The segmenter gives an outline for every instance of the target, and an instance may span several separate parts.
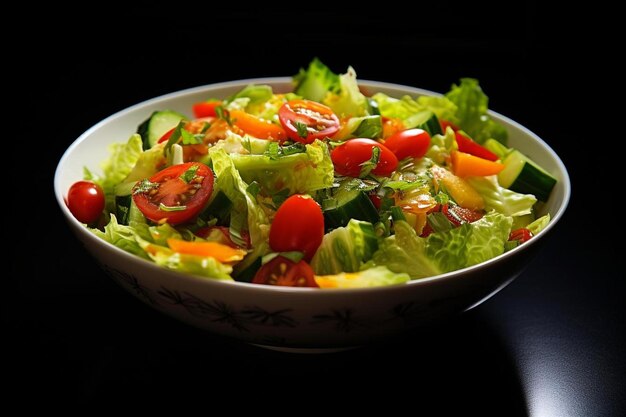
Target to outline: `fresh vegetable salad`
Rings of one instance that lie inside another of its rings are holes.
[[[293,78],[294,92],[276,95],[268,85],[249,85],[230,97],[207,97],[206,101],[195,104],[188,115],[165,109],[150,114],[126,143],[113,144],[100,176],[85,168],[85,180],[73,184],[66,197],[70,211],[96,235],[122,249],[165,268],[213,279],[241,281],[267,285],[332,288],[372,287],[403,283],[479,264],[528,241],[549,223],[549,215],[535,218],[536,203],[547,200],[557,180],[520,151],[507,146],[507,131],[487,114],[488,99],[475,79],[464,78],[443,97],[391,97],[382,93],[361,91],[353,69],[338,75],[316,59]]]

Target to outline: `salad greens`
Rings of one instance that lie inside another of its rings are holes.
[[[507,130],[488,115],[488,99],[475,79],[463,78],[445,96],[392,97],[380,91],[368,98],[360,89],[353,67],[338,75],[316,58],[295,76],[293,93],[276,94],[269,85],[249,85],[227,98],[213,98],[193,106],[194,118],[167,118],[173,111],[154,112],[150,117],[159,117],[157,124],[146,120],[127,142],[112,145],[99,175],[85,168],[85,179],[95,182],[105,195],[104,221],[89,222],[89,230],[112,245],[165,268],[212,279],[245,281],[263,284],[339,288],[357,288],[400,284],[476,265],[493,258],[527,241],[549,224],[550,214],[535,219],[538,197],[515,189],[537,189],[548,196],[555,180],[526,156],[506,146]],[[502,186],[500,172],[505,170],[508,187]],[[148,142],[141,135],[152,135]]]

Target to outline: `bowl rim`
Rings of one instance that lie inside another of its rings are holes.
[[[202,285],[228,286],[228,288],[252,289],[274,293],[309,294],[314,293],[327,296],[332,296],[342,294],[393,291],[406,286],[420,286],[449,280],[499,264],[518,254],[534,245],[552,230],[563,216],[569,203],[571,195],[571,184],[568,172],[560,157],[542,138],[521,124],[493,110],[489,110],[489,114],[513,126],[529,136],[548,152],[555,161],[560,172],[564,195],[555,213],[550,213],[552,219],[547,226],[531,240],[509,251],[481,263],[457,270],[396,285],[376,287],[338,289],[321,291],[316,288],[285,287],[262,285],[245,282],[214,279],[175,271],[159,266],[154,263],[127,252],[101,239],[91,232],[70,213],[64,199],[65,190],[60,190],[60,181],[63,166],[75,148],[96,130],[139,108],[187,95],[198,93],[211,89],[243,86],[254,83],[259,84],[283,84],[292,82],[291,76],[240,79],[203,85],[184,89],[151,98],[125,108],[110,115],[85,131],[65,150],[56,167],[53,181],[56,201],[67,221],[96,244],[103,245],[133,263],[139,262],[142,266],[179,279]],[[442,94],[421,88],[400,84],[362,79],[358,83],[369,88],[381,88],[402,90],[418,95],[441,96]]]

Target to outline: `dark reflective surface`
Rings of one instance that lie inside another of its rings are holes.
[[[619,212],[609,220],[597,213],[614,206],[614,163],[606,165],[612,151],[598,145],[603,131],[579,120],[605,121],[591,114],[603,101],[592,92],[602,89],[602,78],[589,75],[596,63],[579,57],[587,51],[587,35],[576,22],[583,16],[551,15],[529,2],[514,8],[464,9],[451,5],[434,6],[425,15],[439,17],[427,19],[399,11],[355,11],[291,16],[282,9],[195,13],[215,17],[210,23],[179,24],[172,30],[172,16],[159,8],[104,11],[81,19],[54,22],[72,28],[66,36],[48,28],[50,21],[34,26],[43,32],[37,44],[19,48],[11,62],[46,68],[36,80],[29,79],[25,95],[27,116],[46,127],[25,145],[15,140],[19,153],[10,162],[23,173],[23,160],[43,173],[29,185],[28,205],[9,205],[10,219],[28,219],[10,222],[10,275],[2,295],[4,377],[10,382],[8,399],[32,398],[22,405],[121,403],[125,399],[141,405],[180,404],[192,399],[206,402],[207,409],[224,405],[234,412],[247,406],[280,411],[286,402],[306,400],[306,410],[328,412],[331,402],[338,398],[340,411],[381,410],[399,412],[405,405],[417,413],[448,414],[453,410],[499,416],[621,416],[625,409],[624,281],[621,258],[623,245],[614,230],[621,224]],[[136,102],[179,89],[223,80],[292,74],[315,54],[338,71],[352,64],[362,78],[398,82],[443,92],[460,76],[477,77],[490,97],[492,108],[537,132],[561,155],[572,176],[573,195],[569,211],[529,269],[494,298],[456,320],[420,330],[389,343],[328,355],[298,355],[277,353],[227,340],[180,324],[139,303],[104,276],[66,228],[52,196],[52,173],[65,148],[82,132],[101,119]],[[131,29],[146,19],[160,24],[153,31]],[[31,51],[56,50],[55,59],[43,61]]]

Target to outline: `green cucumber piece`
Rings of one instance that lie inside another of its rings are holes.
[[[169,110],[153,112],[151,116],[137,127],[137,133],[142,137],[143,143],[143,149],[146,150],[154,146],[162,136],[170,130],[178,125],[181,120],[188,120],[185,116],[177,112]]]
[[[503,170],[498,174],[498,179],[501,186],[520,193],[529,194],[533,194],[540,201],[547,201],[553,188],[557,181],[554,177],[519,151],[515,150],[506,157],[503,162],[505,166]]]
[[[379,215],[376,208],[366,193],[363,191],[355,189],[348,189],[340,187],[336,192],[333,197],[322,201],[322,205],[326,231],[346,226],[351,219],[363,220],[373,224],[379,221]]]

